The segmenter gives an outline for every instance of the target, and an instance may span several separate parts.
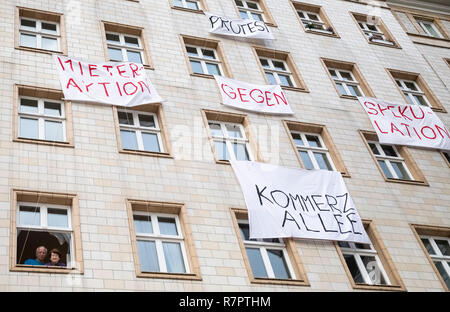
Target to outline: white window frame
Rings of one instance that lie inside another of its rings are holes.
[[[59,233],[70,234],[70,239],[69,250],[68,255],[71,257],[66,257],[67,262],[65,268],[74,268],[75,261],[74,236],[72,227],[71,208],[70,206],[66,206],[53,204],[42,204],[34,202],[17,202],[17,208],[16,217],[17,223],[16,230],[18,234],[20,230],[26,231],[27,230],[46,232]],[[39,207],[40,215],[40,226],[21,224],[20,221],[20,206],[35,207],[36,211]],[[48,209],[62,209],[67,211],[68,224],[68,228],[58,227],[54,227],[48,226]]]
[[[346,94],[341,94],[339,95],[354,96],[351,92],[348,86],[349,85],[353,86],[357,88],[361,94],[361,96],[365,96],[363,91],[360,86],[360,83],[356,80],[354,75],[353,75],[352,71],[346,70],[330,67],[328,67],[328,71],[332,71],[331,70],[335,71],[337,78],[335,78],[330,74],[335,83],[339,93],[340,93],[339,89],[336,84],[341,84],[345,90]],[[349,73],[352,79],[353,80],[347,80],[342,77],[341,72]]]
[[[116,49],[120,49],[122,53],[122,62],[129,62],[128,58],[127,51],[138,52],[140,53],[141,61],[142,59],[142,64],[146,64],[144,49],[140,36],[130,35],[125,33],[121,33],[110,31],[105,31],[105,39],[107,44],[108,59],[113,62],[121,62],[121,61],[113,60],[109,57],[109,48]],[[139,47],[135,47],[133,46],[127,45],[125,41],[125,37],[137,39]],[[119,36],[119,44],[111,42],[106,37],[109,34]]]
[[[41,49],[50,51],[61,52],[61,42],[60,27],[59,23],[55,22],[37,19],[25,17],[20,17],[19,36],[19,45],[23,47]],[[57,41],[57,50],[49,50],[42,47],[42,37],[46,37],[58,40]],[[21,45],[21,34],[36,36],[36,47],[33,47]],[[56,33],[48,30],[42,29],[42,23],[53,24],[51,25],[56,25]],[[22,20],[34,21],[36,24],[35,30],[29,27],[22,25]]]
[[[155,242],[159,265],[160,273],[173,273],[167,271],[167,265],[165,258],[163,247],[163,242],[173,242],[180,243],[181,251],[183,259],[183,263],[185,268],[185,273],[175,273],[178,274],[190,274],[190,270],[185,244],[184,239],[182,232],[180,221],[178,215],[170,214],[137,211],[133,211],[133,223],[135,215],[149,217],[151,221],[153,233],[138,233],[135,228],[136,241],[136,245],[138,241],[148,241]],[[160,233],[158,217],[175,219],[175,222],[178,235],[169,235]],[[140,265],[140,269],[142,273],[155,273],[155,271],[142,271]]]
[[[416,19],[417,22],[428,37],[429,36],[436,38],[444,38],[443,36],[433,21],[429,21],[421,19]],[[429,30],[425,26],[426,24],[430,25],[436,33],[438,36],[436,37],[435,35],[431,34]]]
[[[238,9],[239,13],[239,17],[241,18],[241,13],[246,13],[248,17],[246,18],[254,20],[252,13],[258,14],[260,15],[263,22],[266,22],[266,18],[264,14],[264,12],[260,5],[258,1],[240,0],[243,4],[243,6],[238,5],[235,1],[235,3]],[[257,9],[253,9],[248,7],[248,3],[252,3],[257,5]]]
[[[214,150],[215,148],[215,142],[225,142],[228,153],[231,159],[229,160],[237,160],[233,148],[232,143],[237,143],[244,144],[248,155],[249,161],[253,161],[254,159],[252,152],[250,147],[249,140],[246,136],[245,130],[242,124],[229,122],[224,122],[212,120],[208,120],[208,128],[210,132],[213,142]],[[242,137],[240,138],[231,137],[228,135],[228,131],[226,127],[228,125],[238,127],[240,131]],[[210,127],[210,123],[218,124],[220,125],[223,136],[219,136],[213,135]],[[219,158],[216,150],[216,157],[220,160],[224,160]]]
[[[246,220],[238,219],[239,234],[244,244],[245,249],[250,248],[259,249],[268,277],[266,278],[277,279],[275,275],[267,253],[267,249],[276,250],[281,250],[283,254],[283,257],[286,263],[288,272],[290,276],[289,280],[295,280],[296,278],[295,272],[290,261],[286,246],[282,238],[278,238],[279,243],[271,242],[266,242],[262,239],[250,240],[245,240],[241,234],[239,225],[244,224],[248,225],[250,221]],[[249,264],[251,269],[253,270],[250,263]],[[260,277],[254,277],[257,278],[262,278]]]
[[[359,270],[363,278],[365,284],[372,285],[385,285],[383,284],[377,284],[371,279],[367,270],[360,256],[371,256],[375,258],[377,268],[379,269],[379,274],[383,277],[386,282],[386,285],[391,285],[391,282],[379,258],[377,251],[373,247],[372,243],[368,244],[363,244],[370,246],[370,249],[357,248],[357,245],[353,242],[339,242],[339,243],[339,247],[345,259],[345,254],[353,256],[357,264]],[[350,246],[348,247],[344,247],[340,245],[340,244],[344,243]],[[347,265],[346,261],[344,261]]]
[[[375,23],[369,23],[365,21],[357,21],[358,24],[362,30],[369,41],[374,42],[392,45],[394,45],[394,42],[387,40],[385,35],[384,34]],[[377,35],[381,37],[383,39],[374,39],[370,40],[373,35]],[[375,27],[375,31],[370,29],[369,26]]]
[[[281,59],[275,59],[264,57],[259,57],[260,62],[265,74],[268,73],[273,74],[274,77],[278,85],[282,86],[283,87],[297,87],[295,80],[292,73],[289,68],[289,67],[285,61]],[[292,84],[292,86],[282,84],[280,79],[278,75],[281,74],[289,76],[289,78]],[[278,69],[273,65],[273,61],[279,62],[283,63],[283,65],[286,69],[287,70],[282,70]],[[269,68],[263,66],[263,65],[260,60],[264,60],[268,62],[269,66]]]
[[[224,73],[220,59],[216,50],[216,49],[206,47],[202,47],[189,44],[186,44],[186,52],[189,59],[189,65],[191,69],[191,71],[195,74],[201,74],[199,73],[195,73],[192,68],[190,61],[196,61],[201,63],[202,70],[204,75],[213,75],[209,73],[206,63],[210,63],[218,65],[220,73],[220,76],[224,76]],[[213,52],[214,54],[214,59],[211,59],[203,56],[203,52],[202,49],[208,50]],[[195,48],[198,56],[193,56],[188,53],[187,48]]]
[[[404,180],[406,179],[403,179],[399,178],[391,163],[391,161],[396,162],[400,162],[405,170],[409,178],[408,181],[412,181],[414,180],[413,176],[410,171],[406,164],[405,160],[401,157],[397,149],[394,145],[386,144],[382,144],[384,145],[392,147],[397,155],[396,157],[392,156],[387,156],[382,148],[380,143],[375,141],[368,141],[369,147],[374,155],[377,161],[380,160],[384,161],[392,177],[391,179]],[[378,152],[378,154],[375,154],[372,150],[370,146],[370,144],[374,144],[375,145]],[[382,168],[383,174],[385,174]],[[387,175],[386,178],[388,178]]]
[[[296,10],[304,26],[307,30],[324,33],[331,34],[333,34],[333,32],[328,30],[327,29],[326,25],[321,18],[319,13],[309,11],[301,10]],[[321,29],[313,28],[309,28],[307,25],[310,23],[317,26],[321,26]],[[316,16],[318,20],[314,20],[309,18],[309,15],[314,15]]]
[[[395,79],[396,82],[399,86],[404,95],[407,97],[409,105],[410,104],[424,106],[419,102],[415,99],[413,95],[422,96],[426,103],[428,107],[432,107],[425,94],[418,85],[415,81],[402,79]],[[414,85],[417,90],[417,91],[411,89],[407,87],[406,82],[411,83]]]
[[[335,166],[328,149],[325,144],[321,135],[316,133],[303,132],[297,131],[291,131],[291,135],[296,134],[300,135],[304,145],[299,145],[295,144],[301,160],[300,150],[308,153],[308,156],[314,167],[314,169],[321,170],[327,170],[325,169],[321,169],[318,164],[316,159],[313,153],[316,152],[324,154],[332,168],[332,171],[337,171],[336,166]],[[316,147],[310,146],[308,141],[306,137],[307,135],[317,137],[322,147]],[[295,142],[294,138],[292,137]]]
[[[435,254],[433,255],[428,252],[428,249],[427,252],[428,254],[432,260],[434,265],[436,266],[437,265],[433,262],[440,262],[443,266],[444,269],[448,275],[449,277],[450,275],[450,266],[449,264],[450,260],[450,256],[446,256],[442,254],[441,250],[438,247],[435,241],[435,239],[441,240],[445,240],[450,246],[450,238],[446,237],[433,236],[425,235],[420,235],[421,240],[422,239],[428,239],[432,247]]]
[[[138,151],[150,152],[157,153],[164,153],[164,146],[162,140],[161,130],[159,126],[157,115],[153,113],[138,111],[134,110],[118,109],[117,111],[117,115],[119,127],[119,132],[122,130],[128,131],[132,131],[136,133],[136,138],[138,147]],[[142,132],[156,134],[160,150],[158,152],[152,151],[148,151],[144,149],[144,145],[142,136]],[[154,120],[155,124],[155,128],[141,126],[139,123],[139,115],[145,115],[152,116]],[[132,114],[133,118],[133,125],[123,124],[120,123],[119,113]],[[123,150],[123,143],[121,137],[121,143]],[[130,148],[125,150],[131,150]]]
[[[54,142],[67,142],[66,133],[66,128],[65,107],[64,102],[56,100],[41,98],[32,97],[26,96],[19,96],[18,119],[18,138],[36,140],[36,138],[29,138],[22,136],[20,132],[21,128],[20,125],[20,121],[22,117],[28,119],[38,120],[38,137],[37,139],[45,141]],[[62,141],[54,141],[45,139],[45,121],[62,122]],[[38,102],[38,114],[21,112],[21,99],[33,100]],[[60,104],[61,110],[61,115],[60,117],[49,115],[45,115],[45,102],[57,103]]]
[[[188,7],[187,2],[195,2],[197,6],[198,9],[195,10],[202,10],[203,9],[200,2],[202,1],[194,0],[180,0],[182,3],[182,8],[185,8],[190,10],[194,10]],[[174,1],[172,0],[172,5],[175,7],[180,7],[180,6],[175,5]]]

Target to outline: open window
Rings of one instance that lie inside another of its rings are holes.
[[[398,43],[393,36],[380,17],[351,12],[351,15],[355,21],[358,25],[361,31],[368,43],[391,47],[399,48],[400,47]]]
[[[324,9],[320,6],[312,4],[299,2],[292,0],[291,3],[294,8],[296,12],[300,22],[306,32],[314,34],[324,35],[339,38],[337,33],[330,20],[326,14]]]

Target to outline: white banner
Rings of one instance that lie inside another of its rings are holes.
[[[289,237],[370,243],[359,215],[346,187],[340,172],[321,170],[294,169],[262,163],[246,161],[230,161],[241,186],[247,206],[249,216],[250,238],[276,238]]]
[[[76,101],[95,102],[105,104],[124,106],[128,107],[145,104],[161,102],[163,101],[147,77],[143,65],[130,62],[110,62],[102,63],[86,62],[59,55],[53,55],[58,71],[61,84],[65,99]]]
[[[211,25],[210,33],[232,36],[251,38],[260,39],[274,39],[274,38],[267,25],[262,21],[258,21],[250,19],[229,19],[225,17],[218,15],[206,12],[204,12],[208,19]]]
[[[431,109],[432,108],[418,105],[396,104],[383,101],[378,99],[365,97],[358,97],[360,103],[367,113],[378,136],[380,143],[412,146],[430,148],[444,150],[450,150],[450,135],[449,131],[442,122]]]
[[[215,75],[214,77],[218,85],[221,95],[223,104],[232,107],[257,112],[272,114],[294,114],[280,85],[257,85],[239,81]]]

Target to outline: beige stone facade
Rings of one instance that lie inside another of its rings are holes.
[[[272,41],[241,40],[209,34],[209,25],[205,16],[194,10],[174,8],[171,0],[149,1],[105,0],[101,1],[79,0],[1,0],[0,8],[0,291],[287,291],[291,292],[324,291],[448,291],[418,238],[415,225],[441,229],[438,236],[449,237],[450,219],[450,168],[440,151],[406,148],[427,183],[394,183],[384,179],[360,132],[373,130],[370,121],[356,98],[339,96],[324,66],[323,59],[355,64],[365,84],[377,98],[395,102],[406,102],[386,69],[419,73],[443,108],[435,112],[445,125],[450,126],[450,17],[448,13],[425,11],[439,20],[443,38],[435,39],[406,34],[415,30],[414,25],[399,23],[408,17],[399,13],[395,16],[385,1],[310,0],[294,1],[320,7],[338,36],[325,36],[304,30],[290,0],[264,0],[264,8],[270,12],[271,29],[276,39]],[[234,211],[246,209],[243,195],[230,165],[216,160],[205,120],[215,110],[232,120],[243,118],[255,160],[296,168],[303,167],[292,142],[286,123],[312,124],[325,129],[345,173],[344,179],[361,217],[369,223],[374,243],[386,252],[383,261],[394,286],[381,288],[356,286],[334,241],[294,240],[287,242],[298,275],[295,282],[272,281],[257,282],[251,273],[236,227]],[[22,86],[61,91],[51,52],[18,47],[20,15],[20,8],[25,8],[24,12],[53,13],[60,26],[61,53],[79,59],[101,62],[109,60],[105,46],[105,25],[126,25],[145,36],[145,54],[148,60],[147,74],[165,102],[149,111],[157,111],[165,149],[163,154],[123,153],[120,144],[116,110],[107,105],[72,102],[66,120],[71,144],[49,144],[36,140],[17,140],[18,89]],[[286,88],[285,93],[296,115],[282,117],[238,111],[222,105],[214,78],[192,75],[186,59],[182,36],[217,43],[229,76],[235,79],[260,84],[267,83],[254,50],[287,52],[304,84],[303,88]],[[53,271],[17,268],[17,201],[62,202],[72,206],[74,269]],[[132,218],[133,203],[160,213],[166,211],[179,215],[191,274],[183,276],[166,274],[140,274]],[[369,44],[355,21],[354,14],[380,17],[397,47]],[[202,0],[210,12],[237,18],[237,10],[233,0]]]

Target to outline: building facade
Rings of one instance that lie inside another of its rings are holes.
[[[446,126],[450,125],[450,8],[446,1],[284,0],[93,0],[4,0],[0,2],[0,119],[0,291],[292,291],[449,291],[450,259],[450,163],[448,152],[379,144],[371,123],[356,97],[365,95],[393,102],[430,106]],[[367,245],[318,240],[294,239],[254,241],[248,238],[248,218],[243,193],[229,163],[230,159],[259,161],[294,168],[335,170],[341,172],[373,244]],[[131,108],[64,100],[52,53],[94,62],[129,61],[142,64],[164,102]],[[236,110],[221,104],[214,73],[254,84],[281,84],[295,115],[282,117]],[[229,17],[263,20],[268,25],[276,40],[248,40],[212,35],[203,10]],[[65,266],[57,267],[29,263],[41,245],[47,247],[45,262],[50,262],[50,250],[56,247]]]

